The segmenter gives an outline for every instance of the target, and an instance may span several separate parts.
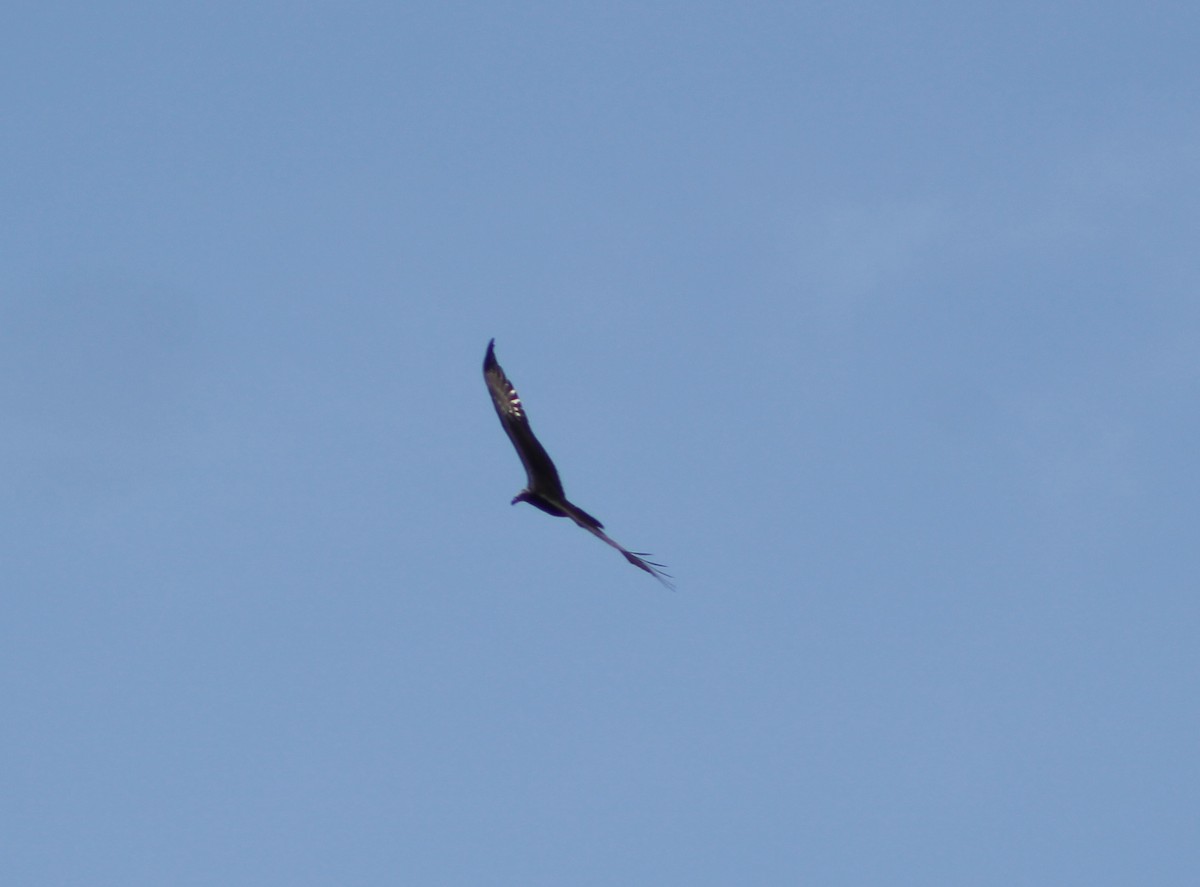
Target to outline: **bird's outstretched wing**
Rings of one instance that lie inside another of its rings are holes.
[[[633,552],[625,548],[606,534],[598,521],[569,502],[564,502],[563,507],[569,517],[580,526],[620,552],[628,562],[649,573],[668,588],[674,590],[673,577],[666,573],[664,565],[647,560],[648,554],[644,552]]]
[[[529,489],[551,499],[565,499],[564,491],[555,466],[544,448],[534,435],[519,396],[494,356],[494,338],[489,342],[483,366],[484,375],[497,414],[527,473]]]

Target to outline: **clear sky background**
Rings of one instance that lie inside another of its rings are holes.
[[[0,881],[15,885],[1184,885],[1200,872],[1200,505],[1200,15],[1194,3],[12,3],[0,28],[0,455]],[[570,523],[509,502],[525,476],[491,408],[479,367],[491,337],[572,497],[629,547],[654,553],[678,579],[671,593]]]

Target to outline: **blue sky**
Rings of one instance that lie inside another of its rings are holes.
[[[219,3],[15,4],[0,29],[0,309],[2,449],[0,676],[4,881],[15,884],[1076,885],[1193,883],[1200,861],[1200,607],[1196,597],[1200,364],[1200,88],[1192,4]],[[679,588],[670,593],[577,527],[509,501],[525,478],[489,404],[479,365],[491,337],[571,495],[621,542],[669,564]]]

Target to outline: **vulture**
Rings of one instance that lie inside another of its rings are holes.
[[[628,562],[653,576],[669,588],[673,587],[663,565],[646,560],[647,553],[629,551],[607,535],[600,522],[567,499],[556,469],[548,454],[534,434],[519,396],[494,356],[494,338],[488,344],[483,367],[484,377],[500,422],[511,441],[527,473],[527,486],[512,499],[511,504],[525,502],[549,514],[559,517],[568,517],[580,526],[620,552]]]

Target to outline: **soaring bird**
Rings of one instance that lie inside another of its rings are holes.
[[[527,486],[512,499],[512,504],[526,502],[545,512],[558,517],[568,517],[581,527],[616,549],[633,565],[649,573],[669,588],[673,587],[664,566],[645,559],[648,554],[628,551],[604,532],[601,522],[570,502],[566,497],[556,469],[548,454],[533,433],[519,396],[494,356],[494,338],[489,342],[483,365],[483,374],[499,419],[527,472]]]

